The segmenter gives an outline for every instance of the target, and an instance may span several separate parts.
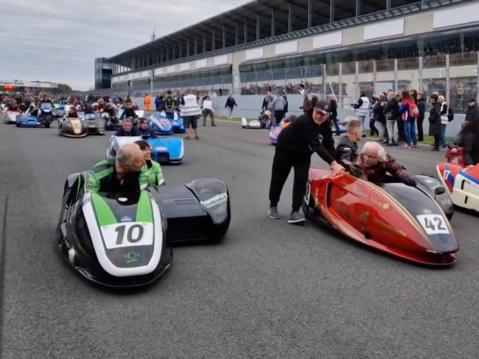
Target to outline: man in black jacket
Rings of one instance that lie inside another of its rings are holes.
[[[115,136],[123,137],[126,136],[134,136],[132,137],[140,136],[140,134],[137,128],[133,126],[133,121],[129,118],[125,118],[122,123],[122,127],[116,131]]]
[[[340,163],[347,161],[343,164],[351,163],[355,161],[358,157],[357,151],[358,149],[358,143],[360,142],[362,135],[362,129],[361,122],[355,118],[351,118],[348,122],[347,129],[347,133],[341,137],[338,144],[336,148],[336,160]]]
[[[327,103],[316,99],[311,106],[311,111],[299,117],[281,132],[278,138],[272,169],[272,174],[269,194],[270,204],[269,217],[275,219],[280,218],[278,212],[277,207],[282,189],[292,167],[294,168],[294,181],[292,211],[288,222],[292,224],[296,224],[304,222],[305,218],[299,211],[302,199],[305,194],[311,157],[312,153],[316,152],[320,157],[330,165],[334,173],[338,173],[344,168],[336,162],[334,158],[335,149],[332,134],[331,126],[328,120],[328,113],[329,109]]]
[[[466,111],[465,120],[467,122],[474,120],[478,118],[479,118],[479,108],[477,102],[476,104],[476,99],[472,98],[471,98],[468,103],[468,107]]]

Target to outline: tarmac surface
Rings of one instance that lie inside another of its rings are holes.
[[[269,181],[274,148],[267,144],[267,130],[242,130],[237,124],[220,122],[217,128],[200,128],[201,140],[187,140],[184,165],[163,167],[167,183],[183,183],[201,176],[222,177],[230,188],[233,220],[224,241],[217,245],[183,246],[174,249],[173,265],[168,274],[146,289],[129,292],[113,292],[93,286],[70,269],[56,251],[55,229],[59,214],[62,186],[68,174],[89,168],[104,157],[109,135],[82,139],[70,139],[59,137],[55,129],[19,129],[14,126],[0,125],[0,203],[1,227],[0,280],[2,337],[1,358],[347,358],[474,358],[479,356],[479,259],[478,216],[457,210],[451,222],[461,246],[457,263],[450,269],[424,268],[372,251],[316,225],[294,226],[287,224],[291,200],[292,175],[284,189],[279,209],[283,219],[274,221],[267,217]],[[413,174],[434,174],[434,167],[445,155],[422,148],[406,150],[392,147],[391,152]],[[313,163],[324,166],[316,155]]]

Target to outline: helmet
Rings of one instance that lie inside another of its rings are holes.
[[[135,141],[142,140],[142,136],[129,136],[125,137],[111,136],[109,146],[106,153],[106,157],[107,161],[111,164],[115,164],[116,156],[119,150],[123,145],[128,144],[134,143]]]

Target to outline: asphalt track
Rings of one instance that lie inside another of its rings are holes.
[[[281,220],[273,221],[266,217],[267,198],[273,147],[267,144],[265,130],[243,130],[237,125],[221,123],[215,128],[200,128],[201,141],[187,140],[184,165],[164,167],[167,183],[181,183],[200,176],[224,178],[231,190],[232,223],[224,242],[218,245],[175,247],[173,266],[168,274],[146,290],[116,293],[92,286],[69,269],[55,250],[55,227],[59,210],[62,186],[67,175],[90,167],[104,156],[108,137],[89,137],[85,139],[68,139],[57,136],[55,129],[22,129],[0,124],[0,215],[3,220],[1,254],[2,325],[1,352],[3,358],[362,358],[478,358],[479,308],[479,258],[478,217],[458,211],[451,222],[461,243],[457,264],[453,268],[442,270],[419,267],[364,248],[322,228],[309,224],[303,227],[288,225],[286,221],[291,199],[291,177],[280,202]],[[424,148],[408,150],[393,148],[392,152],[412,173],[431,173],[442,155]]]

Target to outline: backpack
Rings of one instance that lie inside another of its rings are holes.
[[[417,119],[419,116],[420,112],[417,106],[414,102],[410,102],[408,108],[408,117],[411,118]]]
[[[450,122],[453,121],[454,117],[454,113],[451,107],[449,107],[447,117],[448,117],[448,121]]]

